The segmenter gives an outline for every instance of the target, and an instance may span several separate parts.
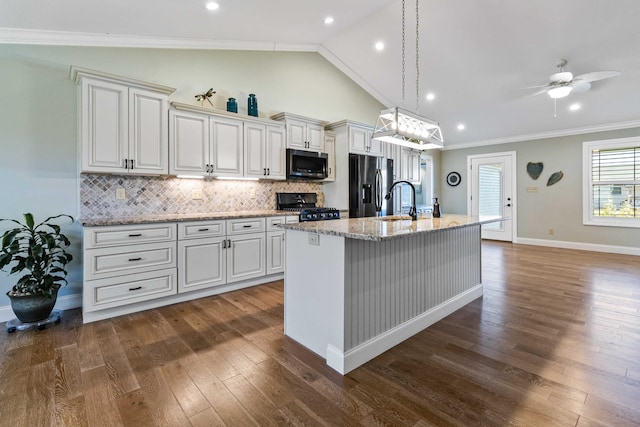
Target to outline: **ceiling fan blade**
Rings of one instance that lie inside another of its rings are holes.
[[[537,96],[542,94],[547,93],[550,88],[550,86],[549,85],[545,85],[544,87],[533,93],[528,96],[530,97]]]
[[[572,81],[572,83],[588,83],[609,78],[615,77],[621,75],[621,73],[616,71],[595,71],[597,72],[592,72],[580,75],[575,77]]]
[[[591,83],[587,82],[577,81],[579,82],[572,82],[571,87],[572,85],[572,92],[575,93],[583,93],[588,91],[591,87]]]

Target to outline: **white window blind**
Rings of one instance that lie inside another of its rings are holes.
[[[585,192],[589,194],[585,199],[585,211],[584,215],[586,224],[640,227],[640,141],[637,137],[632,139],[604,141],[585,143],[584,155],[585,161],[585,175]]]

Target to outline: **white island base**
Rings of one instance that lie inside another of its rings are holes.
[[[288,336],[326,359],[328,365],[344,375],[474,300],[482,295],[480,223],[459,227],[443,229],[380,240],[369,240],[315,232],[312,227],[307,231],[286,227],[286,257],[284,315],[284,333]]]

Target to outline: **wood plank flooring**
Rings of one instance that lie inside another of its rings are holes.
[[[625,426],[640,425],[640,258],[636,257],[489,242],[483,242],[483,270],[484,296],[344,377],[327,367],[325,361],[283,335],[283,283],[279,282],[85,325],[78,309],[65,312],[61,324],[49,329],[9,334],[0,329],[0,426],[263,426],[278,425],[379,426],[478,426]]]

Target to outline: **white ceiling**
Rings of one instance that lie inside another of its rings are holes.
[[[580,131],[640,126],[640,0],[421,0],[420,6],[420,113],[440,122],[447,147],[516,140]],[[0,0],[0,42],[132,46],[206,47],[215,48],[318,51],[384,104],[403,106],[401,88],[401,0],[217,0],[221,8],[214,12],[207,11],[203,0]],[[547,95],[527,96],[536,90],[525,87],[545,84],[560,58],[568,59],[567,70],[576,75],[599,70],[621,71],[621,76],[593,83],[591,91],[558,100],[555,118],[553,101]],[[416,106],[415,61],[415,2],[407,0],[406,83],[406,109],[414,111]],[[373,49],[376,41],[383,41],[387,47],[381,53]],[[335,18],[335,23],[328,27],[322,22],[329,14]],[[582,108],[576,112],[567,110],[572,103],[580,103]],[[429,103],[424,97],[430,90],[437,98]],[[457,129],[459,122],[466,125],[464,132]]]

